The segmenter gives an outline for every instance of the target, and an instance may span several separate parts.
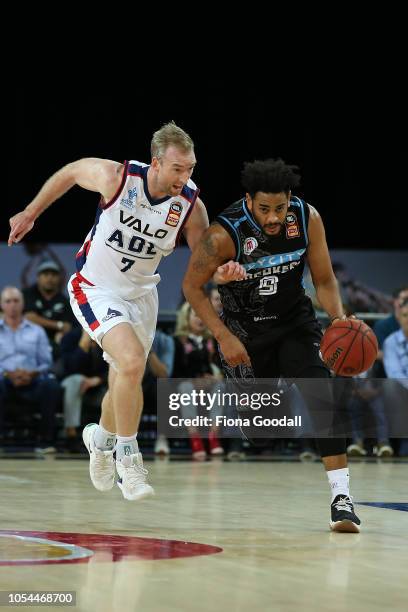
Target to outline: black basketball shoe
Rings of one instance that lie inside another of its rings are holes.
[[[331,505],[331,516],[330,527],[332,531],[339,532],[360,533],[360,526],[361,522],[354,512],[352,497],[340,494],[336,496]]]

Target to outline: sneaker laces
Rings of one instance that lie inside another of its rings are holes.
[[[339,511],[344,510],[348,512],[353,512],[352,500],[351,496],[347,496],[340,498],[337,502],[333,504],[335,508]]]
[[[113,453],[110,451],[106,451],[98,449],[95,447],[93,451],[95,468],[102,474],[107,476],[111,476],[112,470],[112,463]]]
[[[135,455],[127,456],[122,458],[121,463],[125,471],[127,480],[130,485],[133,486],[141,484],[146,484],[146,477],[149,471],[143,467],[142,459]]]

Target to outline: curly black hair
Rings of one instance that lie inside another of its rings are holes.
[[[281,158],[276,159],[256,160],[253,162],[245,162],[241,175],[241,182],[243,186],[253,198],[257,192],[272,193],[274,194],[283,192],[288,195],[289,191],[299,185],[300,181],[300,176],[296,173],[299,170],[297,166],[286,164]]]

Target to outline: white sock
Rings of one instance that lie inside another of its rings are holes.
[[[129,436],[117,436],[116,449],[116,460],[120,460],[126,455],[130,455],[135,454],[139,452],[138,444],[136,439],[137,433],[133,434],[135,435]]]
[[[349,496],[349,468],[343,468],[339,469],[327,471],[327,474],[332,494],[332,502],[336,496],[340,494],[341,495]]]
[[[103,450],[113,450],[116,442],[116,434],[105,430],[101,424],[99,424],[97,430],[95,431],[94,438],[95,445],[98,449]]]

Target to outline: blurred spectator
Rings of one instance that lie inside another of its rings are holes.
[[[107,388],[108,364],[104,359],[102,350],[82,328],[76,327],[62,337],[60,348],[61,352],[61,359],[63,366],[64,378],[61,384],[64,390],[63,401],[66,442],[67,449],[74,452],[82,450],[82,439],[79,438],[77,429],[81,424],[81,415],[84,402],[95,407],[99,407]]]
[[[333,269],[339,284],[339,288],[343,303],[347,305],[350,310],[354,312],[372,312],[377,313],[390,312],[392,305],[392,299],[384,293],[366,286],[362,283],[352,278],[342,263],[337,262],[333,262]]]
[[[21,271],[20,282],[21,289],[25,289],[35,282],[37,269],[40,264],[44,261],[51,261],[57,264],[61,271],[61,277],[62,285],[65,285],[66,281],[66,271],[56,252],[49,243],[31,242],[22,241],[21,245],[29,259]]]
[[[394,452],[389,440],[389,431],[387,418],[385,408],[382,385],[370,377],[373,371],[365,372],[354,378],[355,384],[352,396],[349,401],[348,407],[350,412],[353,436],[351,444],[347,448],[347,453],[351,456],[366,456],[367,452],[364,446],[364,418],[367,413],[367,409],[371,412],[375,421],[377,443],[373,453],[379,457],[388,457],[393,456]]]
[[[1,294],[1,305],[4,315],[0,323],[0,434],[3,433],[3,423],[5,402],[12,397],[37,406],[41,414],[41,438],[38,450],[45,452],[55,452],[54,442],[55,430],[55,416],[60,399],[60,386],[56,379],[48,373],[52,363],[51,350],[50,344],[44,331],[41,327],[27,320],[22,314],[24,306],[22,293],[16,287],[5,287]]]
[[[400,329],[400,325],[398,319],[400,308],[400,304],[408,298],[408,287],[404,286],[393,291],[393,302],[394,312],[389,317],[376,321],[373,327],[373,330],[377,338],[380,350],[382,350],[385,339],[392,333]],[[380,356],[382,359],[382,352]]]
[[[208,331],[187,302],[179,309],[175,334],[175,356],[173,376],[177,378],[186,378],[190,379],[199,378],[208,383],[208,391],[215,393],[222,377],[216,367],[212,362],[216,352],[215,343]],[[203,460],[207,457],[202,439],[196,427],[187,427],[194,460]],[[211,455],[221,455],[224,451],[218,439],[218,429],[214,424],[209,431],[209,446]],[[183,418],[194,418],[197,414],[195,405],[191,404],[182,406]],[[191,393],[195,386],[189,381],[185,381],[178,386],[181,393]],[[216,416],[221,415],[221,407],[215,405],[212,410],[211,415],[215,424]]]
[[[208,293],[210,301],[214,309],[217,313],[219,315],[221,314],[222,310],[222,304],[219,292],[217,287],[211,285],[208,289]]]
[[[408,300],[404,300],[400,305],[399,311],[397,317],[401,329],[392,333],[385,339],[383,347],[383,358],[385,371],[388,378],[394,380],[397,385],[394,401],[399,404],[402,408],[404,416],[404,425],[407,421],[408,417]],[[399,452],[400,456],[408,456],[408,439],[402,439],[400,445]]]
[[[146,363],[146,368],[142,383],[144,402],[144,409],[143,414],[151,414],[157,411],[157,379],[162,378],[171,377],[173,371],[175,347],[173,338],[159,329],[156,329],[154,341]],[[163,434],[158,434],[155,444],[154,450],[155,454],[161,454],[166,455],[170,454],[170,449],[167,438]]]
[[[70,306],[69,300],[61,292],[61,272],[59,266],[52,260],[42,262],[38,267],[37,272],[37,283],[27,289],[23,290],[25,306],[25,314],[26,318],[44,328],[51,343],[54,353],[54,359],[58,354],[57,347],[63,335],[70,331],[72,327],[76,322]]]

